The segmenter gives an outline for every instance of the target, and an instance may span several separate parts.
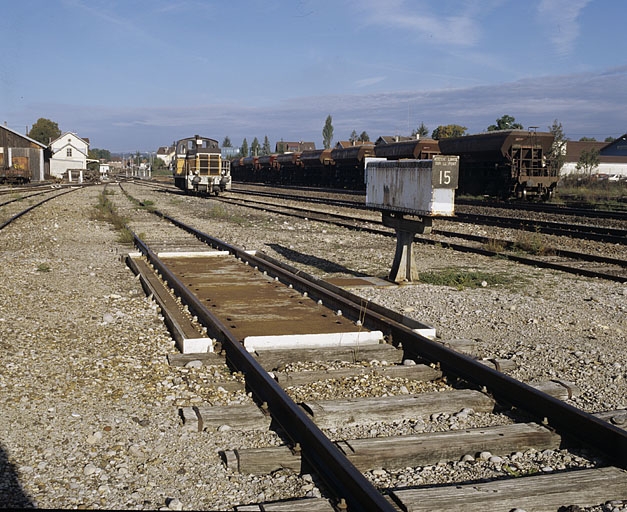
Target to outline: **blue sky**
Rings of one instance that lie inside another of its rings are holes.
[[[0,71],[0,121],[22,133],[41,116],[57,122],[60,128],[90,139],[91,146],[116,152],[150,151],[196,133],[222,141],[227,135],[235,146],[267,136],[273,146],[279,139],[313,141],[322,148],[322,130],[327,114],[333,117],[334,141],[348,139],[352,131],[366,131],[373,140],[382,135],[408,135],[423,122],[431,133],[438,125],[459,124],[478,134],[506,113],[522,124],[546,131],[556,118],[569,138],[618,136],[627,132],[626,0],[241,0],[24,0],[3,5],[0,27],[4,57]]]

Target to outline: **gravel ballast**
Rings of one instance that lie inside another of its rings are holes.
[[[146,297],[138,281],[121,259],[133,248],[121,243],[109,224],[92,216],[102,187],[85,188],[49,202],[0,232],[3,292],[0,301],[0,341],[3,355],[0,365],[0,499],[6,507],[142,509],[232,509],[235,505],[279,499],[286,495],[316,496],[320,493],[311,477],[283,471],[270,477],[237,474],[225,469],[217,450],[281,444],[273,433],[249,434],[223,430],[205,436],[183,428],[176,408],[205,401],[216,403],[251,403],[245,392],[208,392],[196,384],[213,376],[225,379],[224,368],[170,368],[166,354],[177,352],[155,304]],[[364,298],[431,325],[442,339],[474,338],[480,357],[515,359],[517,367],[512,376],[528,382],[558,379],[574,382],[581,392],[571,403],[589,412],[627,408],[627,286],[518,265],[430,246],[418,246],[415,253],[421,270],[455,267],[521,276],[507,284],[460,290],[421,283],[396,287],[372,287],[353,290]],[[393,257],[394,239],[238,208],[207,199],[172,197],[130,185],[124,187],[141,199],[151,199],[157,208],[232,244],[267,253],[322,279],[360,274],[384,277]],[[426,481],[430,473],[446,472],[435,467],[401,476],[410,486]],[[517,454],[516,461],[540,457],[539,466],[549,467],[556,455]],[[126,216],[135,213],[120,191],[111,196]],[[461,461],[445,470],[464,474],[470,465]],[[391,476],[379,471],[371,477],[384,486]]]

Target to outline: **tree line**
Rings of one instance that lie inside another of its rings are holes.
[[[45,145],[58,138],[62,134],[57,122],[44,118],[39,118],[32,126],[27,135],[31,138]],[[267,134],[261,144],[256,136],[250,145],[245,137],[239,149],[239,154],[245,156],[253,155],[258,156],[270,155],[275,152],[282,153],[287,149],[282,138],[276,145],[275,150],[271,146]],[[556,119],[548,129],[554,136],[555,142],[549,158],[560,169],[565,159],[565,145],[568,140],[564,135],[562,124]],[[431,133],[431,138],[436,140],[467,135],[467,127],[457,124],[439,125]],[[599,155],[597,150],[592,149],[583,151],[577,168],[588,173],[599,165]],[[523,129],[522,124],[518,123],[513,116],[506,114],[487,127],[487,131],[514,129]],[[330,149],[334,136],[334,130],[332,116],[328,114],[322,130],[323,144],[325,149]],[[96,160],[111,160],[110,150],[94,148],[89,150],[89,158]],[[353,130],[348,139],[351,143],[371,142],[367,132],[363,131],[358,135],[357,130]],[[429,129],[422,121],[419,126],[411,132],[411,137],[426,137],[429,133]],[[230,139],[227,135],[222,142],[222,148],[234,148]],[[596,141],[593,137],[581,137],[579,141]],[[609,143],[616,139],[612,137],[606,137],[605,142]],[[160,160],[156,159],[154,163],[159,165]]]

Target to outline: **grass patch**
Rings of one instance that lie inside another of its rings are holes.
[[[545,245],[545,242],[543,237],[540,232],[518,231],[512,247],[514,250],[534,255],[552,255],[553,251]]]
[[[133,244],[134,239],[132,233],[127,226],[128,219],[118,214],[118,213],[113,203],[107,197],[113,194],[105,189],[98,197],[98,203],[94,206],[94,211],[91,219],[110,223],[119,234],[118,239],[119,242],[127,244]]]
[[[37,272],[50,272],[51,270],[51,268],[49,264],[45,263],[40,263],[37,267]]]
[[[500,253],[504,251],[506,247],[506,245],[502,240],[494,239],[490,239],[485,243],[483,245],[485,250],[492,251],[490,252]]]
[[[555,198],[555,202],[568,204],[585,205],[610,209],[625,210],[627,201],[627,180],[614,181],[610,181],[606,179],[600,179],[594,175],[572,174],[561,179],[558,190],[559,196]]]
[[[469,288],[477,288],[500,285],[508,285],[513,283],[515,279],[504,274],[491,273],[469,269],[447,268],[442,270],[423,272],[419,273],[419,281],[426,284],[430,284],[440,286],[448,286],[461,290]]]
[[[222,203],[213,204],[210,202],[208,206],[201,215],[204,219],[224,221],[236,224],[239,226],[245,225],[250,222],[242,215],[236,215],[229,211],[225,207]]]
[[[155,204],[155,202],[151,200],[144,200],[140,205],[141,208],[151,212],[155,210],[156,209]]]

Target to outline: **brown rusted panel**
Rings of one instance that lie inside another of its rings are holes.
[[[331,157],[336,164],[340,162],[344,165],[357,165],[363,162],[364,158],[375,156],[374,145],[361,145],[345,148],[335,149],[331,151]]]
[[[320,149],[322,150],[303,151],[300,156],[300,161],[307,167],[313,167],[323,165],[331,165],[333,162],[331,154],[333,150],[329,149]]]
[[[387,144],[380,144],[375,147],[375,153],[377,157],[392,159],[423,159],[430,158],[434,155],[440,153],[439,144],[437,140],[431,139],[421,139]]]
[[[191,289],[213,313],[242,340],[248,336],[284,335],[321,333],[355,332],[360,329],[352,322],[342,316],[338,316],[328,309],[268,276],[238,261],[233,257],[203,257],[171,258],[162,258],[182,282]]]

